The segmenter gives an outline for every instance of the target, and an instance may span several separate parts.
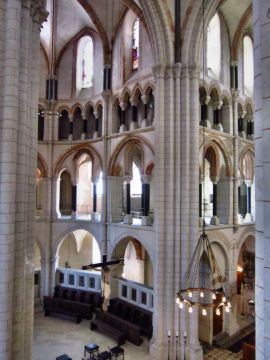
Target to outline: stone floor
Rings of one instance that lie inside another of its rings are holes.
[[[44,317],[43,312],[39,311],[35,312],[34,331],[33,360],[55,360],[56,357],[66,353],[74,360],[81,360],[83,357],[83,353],[84,345],[91,342],[98,344],[100,347],[100,352],[116,345],[114,340],[96,331],[91,331],[89,325],[89,321],[83,320],[80,324],[76,324],[73,320],[58,316],[54,316]],[[148,353],[149,342],[145,339],[143,344],[139,347],[136,346],[128,342],[122,346],[125,350],[125,360],[154,360]],[[204,356],[204,360],[241,360],[241,353],[236,354],[226,350],[217,349],[213,349]]]
[[[242,352],[236,353],[231,352],[227,350],[220,349],[216,349],[216,348],[212,350],[204,356],[204,360],[241,360],[242,358]]]
[[[76,324],[73,320],[54,316],[44,317],[42,312],[35,313],[34,330],[33,360],[54,360],[58,356],[66,353],[74,360],[82,360],[84,345],[92,342],[98,344],[100,347],[100,351],[108,350],[108,347],[116,346],[114,340],[96,331],[91,331],[89,326],[90,322],[84,319],[80,324]],[[128,342],[122,346],[125,350],[125,360],[150,360],[151,358],[148,353],[148,348],[149,344],[146,339],[140,347],[138,347]]]

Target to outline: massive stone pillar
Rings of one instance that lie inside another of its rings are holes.
[[[35,198],[35,177],[37,145],[38,78],[39,68],[39,61],[36,55],[39,51],[39,31],[40,21],[44,13],[41,7],[42,2],[33,0],[12,0],[8,1],[0,0],[1,27],[0,32],[1,43],[0,48],[0,70],[1,74],[0,83],[1,92],[0,119],[0,255],[1,260],[0,305],[0,359],[31,359],[33,324],[33,273]]]
[[[255,119],[256,169],[256,259],[256,359],[261,360],[269,358],[270,348],[270,283],[268,280],[270,276],[270,228],[269,224],[270,204],[270,165],[269,161],[270,145],[270,85],[269,81],[270,71],[270,48],[269,44],[270,30],[270,5],[268,1],[258,0],[253,0],[254,40],[255,86],[254,92],[256,109],[255,114]]]

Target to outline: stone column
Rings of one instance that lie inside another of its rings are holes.
[[[108,205],[107,203],[108,209],[108,221],[111,222],[119,222],[123,221],[122,216],[122,198],[123,184],[122,177],[110,176],[107,177],[108,189]]]
[[[78,178],[73,178],[72,181],[72,219],[76,219],[77,217],[77,192]]]
[[[81,135],[81,140],[83,140],[87,139],[87,122],[86,115],[83,111],[82,115],[83,123],[83,131]]]
[[[219,225],[220,223],[219,217],[217,215],[217,186],[219,179],[219,177],[212,177],[211,180],[213,184],[213,215],[210,221],[211,225]]]
[[[137,121],[138,115],[138,103],[139,103],[138,99],[130,99],[130,103],[132,107],[132,120],[130,124],[130,129],[128,130],[134,130],[138,128],[138,119]]]
[[[233,178],[231,177],[227,177],[219,180],[217,187],[217,213],[222,224],[232,224],[233,218]]]
[[[239,149],[238,126],[238,103],[239,91],[237,90],[232,90],[233,112],[233,133],[234,137],[233,142],[233,193],[233,223],[236,225],[242,222],[239,216],[238,192],[239,180],[238,168],[239,158],[238,160],[239,154]]]
[[[202,174],[199,178],[199,226],[202,227],[204,223],[204,219],[203,215],[206,215],[202,213],[205,211],[204,210],[202,202],[203,187],[204,177]]]
[[[253,218],[251,212],[251,189],[252,181],[250,180],[245,180],[245,182],[247,189],[247,213],[246,213],[244,221],[247,222],[252,222],[253,220]]]
[[[14,250],[16,239],[15,227],[16,217],[16,195],[17,151],[17,138],[19,123],[18,119],[19,103],[19,91],[20,51],[21,3],[19,0],[14,0],[1,4],[1,34],[3,40],[1,44],[1,68],[2,92],[0,112],[1,110],[0,174],[0,246],[1,274],[0,291],[1,295],[0,312],[0,331],[1,335],[0,358],[4,360],[12,359],[13,350],[12,348],[17,339],[13,339],[13,305],[14,287],[21,286],[19,278],[15,283],[14,275],[16,263],[14,259],[16,254]],[[20,306],[18,310],[21,314],[22,310]],[[22,264],[20,269],[24,270]],[[13,182],[8,180],[13,178]],[[23,249],[23,244],[19,246]],[[20,237],[18,242],[21,244]],[[3,7],[5,7],[5,14]]]
[[[149,95],[143,95],[142,94],[141,99],[143,103],[143,119],[141,125],[141,127],[147,127],[149,125],[148,122],[148,109]]]
[[[211,100],[210,96],[207,96],[207,98],[202,100],[203,102],[203,104],[201,104],[201,120],[200,125],[209,128],[211,128],[211,124],[209,120],[208,119],[208,105],[210,100]]]
[[[71,141],[73,140],[73,118],[72,114],[69,114],[69,131],[68,140]]]
[[[132,177],[128,175],[124,177],[125,184],[126,198],[126,213],[124,219],[124,223],[127,224],[132,224],[133,221],[131,213],[131,205],[130,188],[130,182],[132,179]]]
[[[99,219],[99,213],[97,211],[97,184],[100,178],[98,177],[94,177],[92,178],[93,188],[93,210],[91,216],[91,220],[96,221],[100,220]]]
[[[213,129],[220,131],[223,131],[223,127],[221,121],[221,108],[223,103],[224,102],[220,101],[216,104],[215,103],[214,116],[214,122]]]
[[[99,128],[99,113],[96,111],[94,111],[93,116],[94,114],[95,122],[95,130],[93,135],[93,139],[97,139],[99,136],[98,132]]]
[[[254,122],[252,117],[249,117],[247,120],[247,139],[250,140],[254,140]]]
[[[57,256],[49,259],[50,275],[51,280],[50,282],[51,288],[49,289],[49,293],[52,297],[54,290],[55,285],[56,287],[56,271],[58,267],[58,264],[59,256]]]
[[[253,0],[253,7],[254,35],[254,57],[255,71],[254,75],[255,81],[254,94],[256,94],[255,99],[255,129],[256,157],[255,161],[256,191],[256,211],[259,216],[256,217],[256,285],[255,293],[256,315],[256,360],[264,360],[269,357],[270,349],[270,338],[269,334],[270,324],[270,284],[269,280],[270,276],[270,230],[269,226],[270,200],[270,171],[269,164],[270,142],[270,119],[269,115],[270,109],[270,91],[269,80],[270,58],[269,38],[270,32],[270,7],[268,1]]]
[[[125,111],[127,107],[127,104],[122,102],[122,103],[119,104],[119,105],[121,109],[120,126],[119,132],[121,133],[127,131],[127,129],[125,123]]]
[[[244,130],[244,113],[242,114],[238,117],[238,135],[243,138],[246,138],[246,134]]]
[[[142,220],[141,224],[144,225],[151,225],[151,219],[149,218],[150,202],[150,188],[151,176],[147,175],[143,175],[141,176],[142,188],[142,213]]]
[[[190,68],[190,120],[186,119],[185,121],[189,123],[190,128],[189,133],[190,137],[186,139],[189,147],[190,154],[189,177],[183,181],[190,181],[189,198],[189,248],[187,253],[189,261],[194,250],[198,242],[199,235],[198,228],[198,208],[199,192],[198,194],[199,186],[199,121],[198,123],[199,115],[199,97],[193,95],[198,93],[199,85],[200,68],[195,65]],[[198,338],[199,316],[197,309],[194,309],[192,316],[188,315],[189,328],[187,332],[189,336],[188,342],[189,346],[190,360],[195,360],[202,359],[203,355],[201,346]],[[180,217],[184,217],[183,221],[185,221],[185,211]],[[181,254],[182,260],[185,254]]]

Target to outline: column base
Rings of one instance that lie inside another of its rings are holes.
[[[124,124],[123,124],[120,126],[119,133],[122,133],[127,131],[126,125]]]
[[[223,132],[223,126],[219,123],[220,124],[215,124],[213,125],[213,129],[219,131]]]
[[[124,217],[124,224],[128,224],[131,225],[133,222],[132,215],[130,214],[126,214]]]
[[[72,211],[71,218],[73,219],[77,219],[77,215],[76,211]]]
[[[253,222],[253,218],[252,214],[248,213],[245,215],[244,221],[245,223],[248,222]]]
[[[143,119],[141,125],[142,128],[144,128],[150,125],[148,125],[148,120],[147,119]]]
[[[95,212],[91,213],[91,221],[95,221],[96,222],[100,220],[100,214],[98,212]]]
[[[138,129],[139,125],[138,127],[138,122],[134,121],[131,121],[130,125],[130,129],[128,130],[133,130]]]
[[[213,225],[219,225],[220,224],[220,220],[218,216],[213,216],[210,221],[210,224]]]
[[[241,224],[243,222],[243,218],[241,214],[237,214],[237,224]]]
[[[200,122],[200,126],[203,126],[207,128],[212,128],[212,126],[209,120],[205,120]]]
[[[166,359],[166,358],[168,351],[167,346],[167,344],[165,348],[165,345],[156,345],[154,342],[150,347],[149,351],[150,353],[151,359],[156,360],[162,360]]]
[[[98,137],[98,133],[96,130],[93,134],[93,139],[97,139],[99,136]]]
[[[73,135],[71,134],[68,135],[68,140],[71,141],[73,140]]]
[[[239,136],[243,138],[246,138],[246,135],[244,131],[240,131],[242,132],[239,132]]]
[[[151,218],[148,216],[143,216],[141,221],[141,225],[147,226],[151,225]]]
[[[204,219],[200,217],[199,220],[199,227],[203,227],[204,223]]]
[[[86,135],[87,134],[83,133],[81,135],[81,140],[85,140],[86,139]]]

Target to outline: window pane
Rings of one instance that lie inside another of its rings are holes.
[[[136,19],[136,20],[133,27],[132,42],[132,69],[134,70],[138,69],[139,55],[139,19]]]
[[[214,14],[216,15],[214,16],[209,24],[207,31],[207,61],[208,75],[217,78],[218,80],[220,76],[221,62],[221,41],[220,20],[218,14]]]
[[[251,39],[249,36],[245,36],[243,41],[244,65],[244,90],[245,94],[249,96],[253,96],[254,78],[254,69],[253,48],[253,44]]]

